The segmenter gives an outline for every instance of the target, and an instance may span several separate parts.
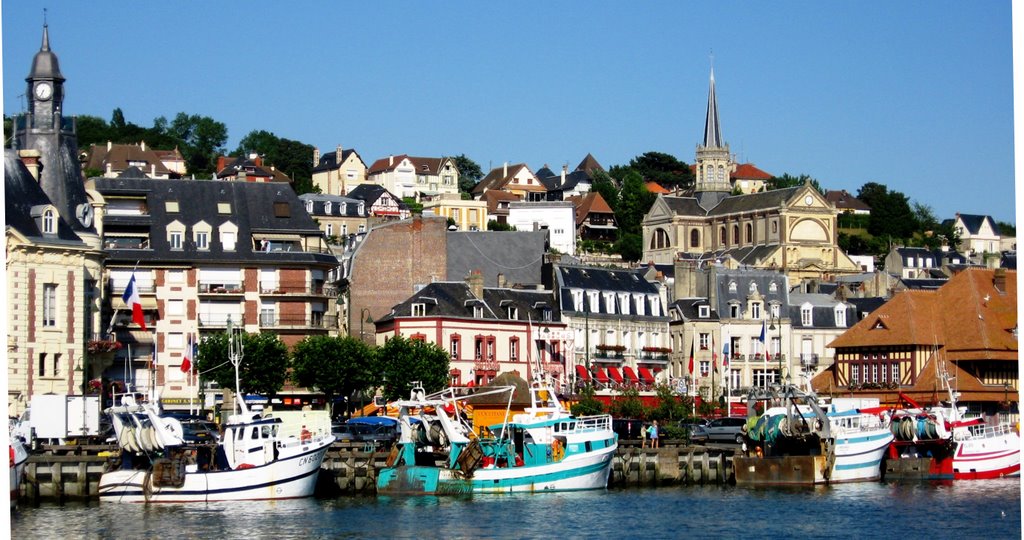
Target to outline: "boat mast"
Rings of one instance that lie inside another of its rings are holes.
[[[236,400],[239,413],[245,416],[249,414],[243,395],[240,389],[240,363],[244,355],[242,339],[242,328],[234,328],[234,326],[229,316],[227,321],[228,343],[228,351],[229,359],[234,366],[236,389]]]

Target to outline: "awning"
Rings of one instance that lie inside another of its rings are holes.
[[[617,367],[608,367],[607,370],[609,375],[611,379],[618,383],[623,383],[623,378],[619,371]]]
[[[638,383],[639,379],[631,366],[624,366],[622,369],[623,373],[627,379],[634,383]]]
[[[295,233],[291,234],[275,233],[253,233],[252,237],[258,240],[279,241],[298,241],[302,239],[302,235]]]
[[[595,377],[597,381],[603,384],[608,384],[609,380],[603,368],[596,368]]]
[[[584,381],[590,381],[590,375],[585,366],[581,365],[576,365],[576,374],[578,378]]]
[[[140,344],[154,344],[154,334],[147,331],[137,330],[128,330],[119,328],[115,330],[115,336],[117,340],[123,344],[133,345]]]
[[[644,367],[639,367],[639,376],[645,383],[652,384],[656,381],[655,380],[649,369]]]
[[[611,230],[617,230],[617,227],[613,225],[596,225],[588,223],[584,223],[583,226],[590,229]]]

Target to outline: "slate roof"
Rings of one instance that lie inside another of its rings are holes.
[[[288,234],[302,236],[323,236],[317,225],[305,210],[304,205],[288,184],[278,183],[224,182],[198,180],[166,180],[107,178],[96,178],[94,187],[106,198],[117,195],[146,197],[149,216],[107,216],[105,234],[128,229],[149,231],[150,249],[107,249],[110,261],[169,261],[194,263],[197,259],[220,263],[235,262],[280,264],[287,262],[335,265],[338,260],[327,251],[323,253],[291,251],[263,253],[251,241],[253,234]],[[201,221],[215,228],[229,221],[238,227],[235,251],[223,251],[217,234],[210,234],[209,250],[197,251],[191,236],[191,228]],[[183,250],[170,250],[166,227],[176,220],[188,227]],[[275,203],[287,204],[288,217],[275,217]],[[218,203],[230,203],[231,214],[218,213]],[[167,201],[178,201],[179,212],[167,212]]]
[[[397,317],[412,317],[412,305],[417,304],[424,304],[424,317],[462,318],[480,320],[512,320],[524,322],[543,320],[543,308],[551,309],[551,321],[559,321],[558,310],[552,291],[503,288],[484,288],[482,300],[475,297],[469,285],[463,281],[458,282],[434,282],[427,285],[393,308],[391,313],[381,318],[378,323],[390,321]],[[518,307],[518,319],[509,319],[509,307]],[[483,306],[483,315],[480,319],[474,316],[475,306]]]
[[[787,278],[784,274],[767,270],[755,270],[751,269],[731,270],[723,268],[718,270],[716,282],[711,285],[717,288],[717,304],[711,307],[720,313],[729,313],[729,305],[735,301],[745,305],[750,294],[750,284],[755,283],[757,292],[763,298],[765,304],[776,303],[782,306],[786,306],[790,304]],[[734,281],[736,285],[735,292],[730,292],[730,285]],[[775,283],[775,290],[773,293],[770,286]]]
[[[509,285],[535,285],[543,282],[543,257],[546,250],[547,231],[449,231],[446,238],[447,244],[447,262],[446,271],[449,279],[461,279],[478,269],[484,277],[484,286],[497,287],[497,274],[502,274]]]
[[[549,191],[559,190],[568,191],[572,191],[580,182],[591,183],[591,177],[584,171],[578,170],[566,174],[565,182],[561,183],[561,173],[554,173],[543,178],[539,173],[535,174],[541,184]]]
[[[307,193],[298,196],[303,202],[312,201],[314,205],[313,216],[319,216],[362,217],[367,217],[368,211],[365,201],[337,195],[330,195],[311,193]],[[331,213],[325,211],[327,201],[331,203]],[[363,214],[358,213],[361,205],[363,208]]]
[[[830,190],[825,192],[825,198],[838,209],[843,210],[857,210],[870,211],[871,207],[845,190]]]
[[[106,144],[92,144],[87,152],[87,168],[99,169],[104,175],[108,164],[114,172],[122,171],[129,167],[129,163],[143,161],[149,165],[144,172],[149,175],[151,166],[155,165],[155,175],[168,175],[172,173],[163,163],[157,152],[150,148],[145,149],[139,144],[111,144],[109,150]]]
[[[793,328],[821,329],[826,328],[838,328],[835,313],[835,308],[840,302],[828,294],[791,293],[789,299],[790,305],[786,308]],[[856,305],[847,305],[844,301],[846,316],[846,325],[841,328],[851,326],[858,320]],[[802,310],[805,303],[810,303],[812,312],[811,325],[803,324]]]
[[[630,293],[630,303],[634,302],[632,294],[654,295],[660,303],[657,287],[643,278],[642,271],[566,265],[559,265],[554,268],[562,310],[575,312],[571,290],[578,289],[601,292]],[[592,314],[608,314],[609,310],[605,304],[605,294],[598,294],[600,306],[589,306],[589,295],[583,294],[584,306]],[[629,309],[630,317],[638,317],[636,306],[631,305]],[[665,317],[653,317],[645,314],[644,318],[660,319]],[[652,313],[648,305],[643,312],[647,314]]]
[[[760,192],[751,194],[730,196],[724,199],[707,214],[709,215],[721,215],[747,212],[760,209],[781,207],[795,195],[804,186],[797,186],[782,189]]]
[[[709,317],[703,318],[699,317],[699,306],[711,306],[707,298],[696,297],[694,298],[683,298],[675,300],[668,308],[680,314],[683,320],[718,321],[719,317],[718,311],[714,309],[710,309]]]
[[[857,310],[857,316],[855,320],[859,320],[868,314],[878,309],[887,302],[887,299],[880,297],[862,297],[860,298],[847,298],[844,302],[854,305]],[[851,324],[854,319],[848,319],[848,324]]]
[[[966,230],[972,235],[977,235],[985,222],[988,222],[991,229],[997,235],[1001,235],[999,228],[995,222],[989,215],[958,214],[958,216],[963,223]]]
[[[81,247],[85,244],[59,213],[60,209],[55,207],[58,213],[57,230],[55,235],[44,235],[32,214],[32,207],[53,204],[20,159],[16,150],[4,149],[5,202],[5,223],[7,227],[34,241],[55,244],[75,244]]]
[[[319,161],[311,171],[315,173],[330,170],[334,170],[340,167],[342,163],[348,160],[350,155],[355,154],[361,162],[363,160],[354,149],[343,149],[341,159],[337,159],[337,151],[321,154]]]
[[[906,291],[898,293],[889,301],[828,345],[833,348],[910,345],[942,347],[948,360],[973,360],[984,359],[1017,360],[1017,340],[1011,331],[1018,326],[1016,308],[1017,277],[1015,271],[1005,271],[1004,290],[1000,291],[993,285],[997,270],[975,268],[966,270],[952,277],[946,285],[935,291]]]
[[[593,174],[596,169],[605,173],[605,170],[596,159],[589,152],[575,169],[578,171],[583,171],[587,173],[590,178],[593,178]]]
[[[400,198],[395,196],[382,186],[377,184],[360,184],[348,192],[347,197],[352,199],[356,199],[365,201],[367,207],[371,207],[386,193],[390,195],[393,199],[397,201],[399,208],[407,209],[408,207]]]

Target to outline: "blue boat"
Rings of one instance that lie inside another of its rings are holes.
[[[402,434],[388,458],[387,466],[377,473],[377,490],[379,494],[424,495],[558,491],[602,489],[606,488],[618,439],[613,430],[611,415],[574,417],[563,407],[549,382],[538,380],[530,385],[530,406],[521,414],[511,415],[507,406],[504,423],[487,426],[479,435],[474,433],[463,411],[464,402],[472,397],[507,392],[510,405],[514,386],[499,387],[460,397],[453,388],[429,396],[419,387],[413,389],[410,399],[396,402]]]

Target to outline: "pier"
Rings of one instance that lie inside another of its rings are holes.
[[[621,441],[613,461],[608,487],[619,488],[678,485],[725,484],[733,482],[732,449],[688,445],[680,441],[663,440],[661,448],[640,448],[640,441]],[[117,446],[95,445],[75,446],[46,446],[43,453],[32,454],[27,461],[21,495],[26,503],[98,500],[99,479],[117,451]],[[375,495],[377,471],[385,466],[389,451],[363,443],[337,442],[331,446],[322,464],[317,489],[317,496]]]

